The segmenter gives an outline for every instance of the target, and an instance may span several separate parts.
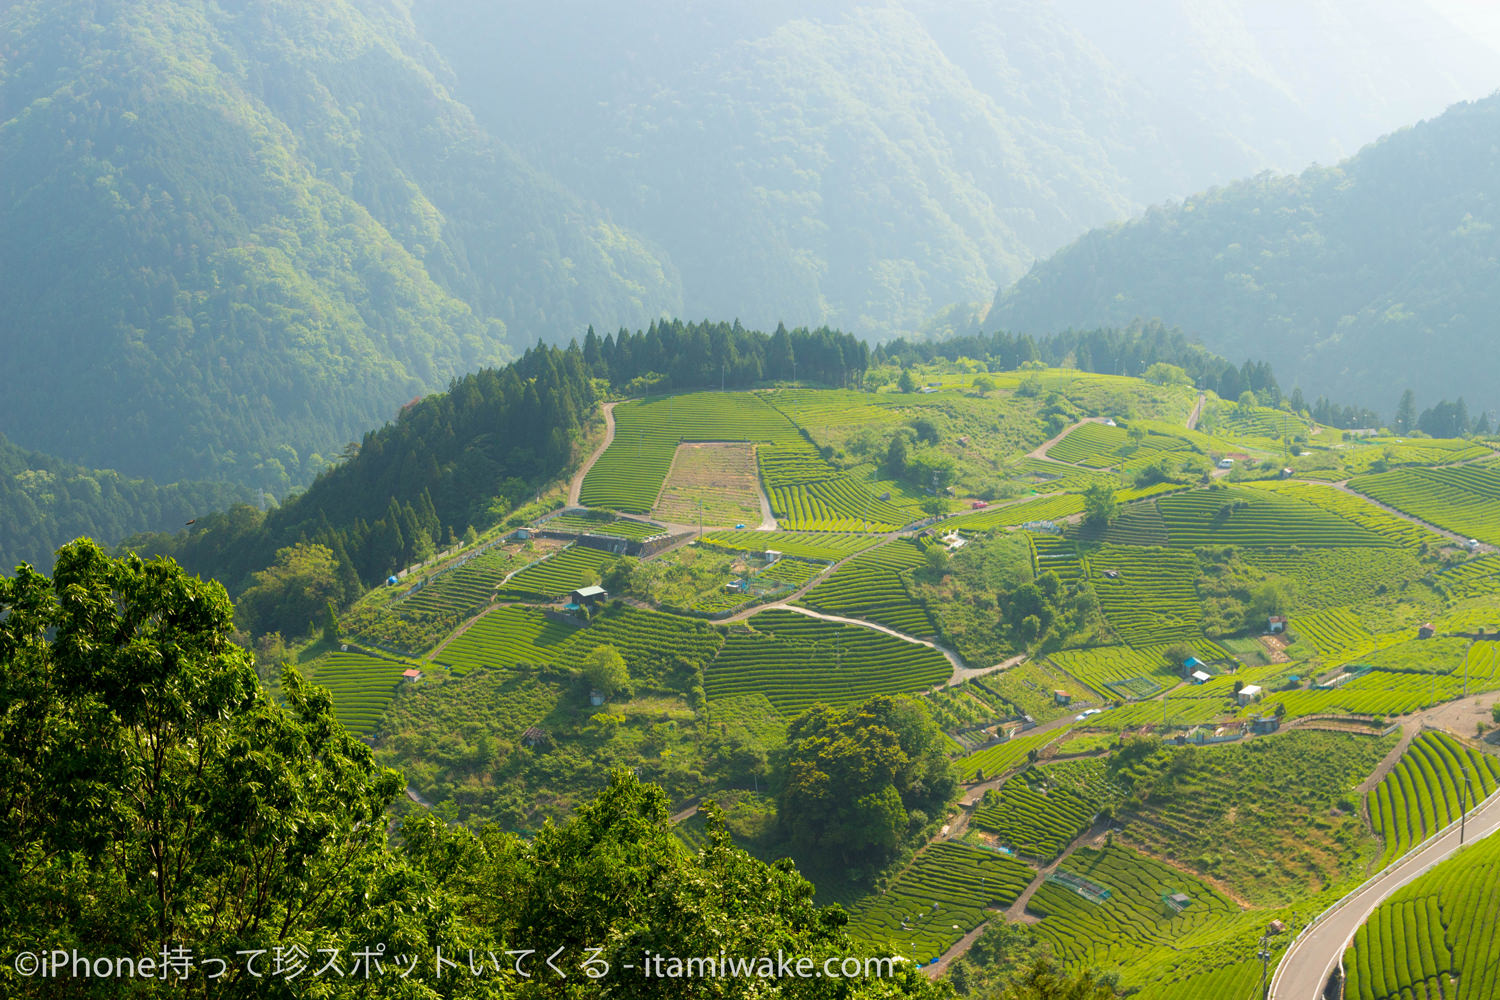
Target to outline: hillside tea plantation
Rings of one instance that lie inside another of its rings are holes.
[[[1142,1000],[1252,1000],[1259,990],[1258,936],[1273,915],[1295,927],[1455,816],[1465,774],[1478,797],[1500,788],[1500,756],[1471,741],[1488,703],[1442,704],[1499,690],[1500,558],[1464,539],[1500,540],[1500,466],[1479,441],[1352,439],[1284,408],[1222,401],[1208,390],[1197,426],[1187,427],[1199,390],[1062,370],[983,372],[984,361],[917,363],[886,359],[868,391],[795,388],[687,393],[614,403],[615,437],[589,467],[562,475],[527,527],[637,541],[674,526],[671,544],[630,560],[571,541],[497,546],[431,576],[419,590],[370,595],[339,624],[385,648],[432,649],[422,683],[400,685],[401,657],[330,653],[307,664],[314,681],[332,688],[338,714],[452,820],[499,818],[519,829],[568,815],[615,765],[663,785],[687,846],[705,845],[700,799],[733,802],[732,836],[758,857],[808,851],[820,898],[845,903],[860,948],[930,961],[1000,914],[1034,881],[1023,930],[1072,971],[1097,967]],[[853,707],[876,695],[910,695],[942,733],[935,737],[971,805],[966,823],[950,805],[912,809],[881,865],[793,844],[778,811],[789,725],[811,706]],[[1486,995],[1496,960],[1463,935],[1495,932],[1454,883],[1382,908],[1351,949],[1350,996],[1379,1000]],[[629,682],[594,704],[580,668],[603,645],[621,653]],[[1399,741],[1387,724],[1440,705],[1423,723],[1465,727],[1457,736],[1424,730],[1378,782],[1371,777]],[[587,611],[562,612],[562,598],[610,572],[610,599]],[[1116,503],[1110,518],[1085,518],[1085,489],[1105,485]],[[555,496],[580,475],[582,510],[556,514]],[[1210,678],[1201,684],[1184,679],[1183,659],[1196,656]],[[964,545],[943,559],[931,550],[953,531]],[[897,391],[902,366],[923,386],[942,391]],[[1287,616],[1285,635],[1268,636],[1268,616]],[[1242,706],[1234,689],[1254,684],[1262,695]],[[777,529],[761,531],[763,494]]]
[[[995,852],[950,842],[938,842],[919,854],[887,890],[851,910],[849,928],[851,936],[877,954],[900,954],[925,963],[937,956],[988,917],[988,908],[1004,908],[1016,899],[1033,878],[1033,871],[1019,861]]]
[[[604,550],[576,544],[514,574],[495,594],[499,600],[553,599],[560,598],[576,589],[598,583],[603,569],[619,557]]]
[[[312,662],[306,672],[311,683],[327,689],[332,697],[335,716],[343,726],[356,735],[368,735],[376,729],[387,706],[403,681],[402,672],[419,664],[352,651],[334,651]]]
[[[648,515],[654,508],[680,442],[689,441],[779,442],[798,439],[795,427],[754,393],[711,393],[707,392],[618,403],[614,412],[616,427],[614,440],[587,473],[578,496],[586,506]]]
[[[1488,797],[1500,784],[1500,759],[1466,747],[1442,732],[1426,732],[1417,737],[1388,776],[1368,796],[1368,809],[1374,832],[1382,837],[1387,847],[1378,864],[1383,867],[1458,818],[1467,793],[1469,806]]]
[[[865,619],[908,634],[926,638],[936,634],[936,625],[924,607],[913,600],[903,583],[901,574],[910,572],[924,564],[924,552],[915,544],[906,540],[899,540],[852,559],[807,593],[801,600],[807,606],[834,614]]]
[[[1496,911],[1495,886],[1500,883],[1500,837],[1491,837],[1473,844],[1399,891],[1375,910],[1358,931],[1342,960],[1347,976],[1344,995],[1352,1000],[1405,1000],[1416,997],[1442,997],[1457,1000],[1490,1000],[1500,994],[1500,914]]]
[[[918,692],[947,681],[953,668],[939,651],[862,627],[823,621],[786,611],[767,611],[748,620],[753,632],[731,631],[720,654],[705,671],[705,690],[710,698],[762,691],[780,711],[791,715],[819,701],[836,706],[856,703],[874,695]]]
[[[1105,966],[1160,948],[1171,948],[1173,941],[1199,926],[1225,920],[1238,911],[1234,903],[1202,882],[1166,864],[1121,847],[1080,848],[1058,869],[1109,889],[1109,898],[1100,901],[1081,894],[1062,881],[1048,879],[1032,897],[1027,910],[1043,919],[1036,929],[1061,959],[1091,966]],[[1188,901],[1179,912],[1168,901],[1168,896],[1185,895]]]
[[[1434,468],[1407,468],[1356,478],[1349,483],[1352,488],[1376,500],[1442,528],[1492,544],[1500,544],[1500,467],[1490,464]]]

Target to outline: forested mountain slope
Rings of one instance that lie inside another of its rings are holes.
[[[115,540],[136,532],[177,530],[200,515],[258,499],[251,488],[215,483],[187,482],[159,486],[147,480],[131,479],[113,471],[88,469],[20,448],[0,436],[0,554],[0,571],[7,572],[25,560],[44,572],[50,571],[55,550],[80,535]]]
[[[1137,316],[1158,317],[1201,338],[1214,351],[1274,358],[1283,378],[1390,412],[1404,388],[1413,388],[1422,407],[1455,395],[1466,397],[1473,412],[1500,404],[1488,373],[1496,356],[1492,319],[1500,305],[1500,239],[1495,226],[1500,220],[1500,95],[1453,108],[1438,118],[1390,135],[1335,167],[1310,169],[1296,177],[1264,175],[1155,209],[1124,226],[1096,230],[1041,264],[997,298],[986,326],[1033,332],[1125,322]]]
[[[1380,134],[1500,85],[1494,56],[1421,5],[1385,0],[1360,6],[1357,18],[1333,1],[1271,7],[1242,0],[1161,0],[1123,5],[1096,0],[1025,4],[834,0],[811,4],[707,5],[675,1],[642,10],[620,4],[413,0],[414,19],[454,71],[453,89],[494,132],[513,138],[533,161],[660,246],[682,274],[685,315],[738,318],[754,326],[826,323],[878,339],[912,329],[949,302],[981,300],[1088,227],[1124,218],[1147,204],[1268,168],[1299,169],[1315,159],[1330,162]]]
[[[506,359],[510,345],[577,333],[587,322],[643,322],[676,303],[676,279],[654,254],[494,140],[433,80],[424,48],[397,6],[181,1],[150,3],[50,1],[7,4],[0,13],[0,290],[0,425],[16,442],[69,459],[157,479],[224,477],[280,491],[311,478],[328,456],[412,397],[480,365]]]

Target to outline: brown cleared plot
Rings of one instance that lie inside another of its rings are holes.
[[[707,525],[758,524],[761,518],[757,472],[753,445],[746,443],[680,443],[653,513],[657,518],[681,524],[698,523],[701,502],[703,523]]]

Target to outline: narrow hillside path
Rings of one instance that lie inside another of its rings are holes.
[[[1089,423],[1105,423],[1106,417],[1090,417],[1079,421],[1060,432],[1027,454],[1027,458],[1046,460],[1077,467],[1075,463],[1064,462],[1058,459],[1052,459],[1046,454],[1048,450],[1077,428]]]
[[[1467,543],[1468,538],[1456,532],[1443,528],[1377,500],[1350,487],[1348,479],[1338,482],[1324,483],[1352,496],[1358,497],[1367,502],[1394,516],[1427,529],[1462,545]],[[1496,552],[1498,547],[1482,542],[1476,551],[1491,553]]]
[[[1395,767],[1414,739],[1421,731],[1420,722],[1408,721],[1403,723],[1401,739],[1368,777],[1354,789],[1363,797],[1381,783]],[[1365,805],[1362,800],[1361,807],[1363,811]]]
[[[967,953],[977,941],[989,925],[989,921],[985,921],[967,934],[956,943],[943,953],[936,964],[930,964],[922,968],[923,973],[930,979],[936,980],[945,974],[952,963]]]
[[[757,530],[768,531],[778,531],[778,525],[760,470],[758,459],[758,444],[753,449],[754,458],[756,466],[756,484],[761,513],[761,521]]]
[[[1206,394],[1200,393],[1195,404],[1186,421],[1186,428],[1189,430],[1195,430],[1206,401]]]
[[[986,791],[999,788],[1008,779],[1032,764],[1029,758],[1018,762],[1005,771],[990,777],[981,782],[966,786],[959,803],[963,807],[972,806],[981,800]],[[1061,717],[1027,731],[1024,735],[1028,736],[1043,735],[1052,731],[1061,729],[1056,738],[1036,748],[1040,751],[1045,750],[1067,734],[1067,730],[1076,723],[1075,717],[1070,715]],[[1099,751],[1100,755],[1106,751]]]
[[[1005,916],[1008,921],[1019,923],[1036,923],[1039,919],[1024,912],[1031,898],[1045,881],[1046,876],[1056,871],[1062,864],[1068,860],[1079,847],[1103,837],[1109,826],[1109,820],[1096,820],[1090,828],[1072,842],[1057,859],[1041,868],[1035,878],[1005,912]]]
[[[575,507],[580,505],[580,497],[581,487],[587,474],[614,439],[616,429],[613,411],[616,404],[611,402],[600,405],[605,421],[605,435],[604,440],[589,457],[570,482],[567,505]]]
[[[492,601],[476,613],[448,635],[422,658],[434,662],[440,653],[469,630],[478,620],[499,606],[498,602]]]
[[[874,622],[856,618],[831,614],[796,605],[782,604],[784,605],[770,605],[766,607],[779,607],[784,610],[816,619],[867,628],[913,644],[924,646],[939,651],[950,663],[956,672],[965,669],[961,659],[952,651],[934,641],[917,637]]]
[[[867,554],[899,537],[897,533],[891,533],[873,545],[839,559],[821,571],[812,579],[783,598],[775,602],[746,609],[718,621],[717,624],[728,624],[740,622],[758,613],[773,608],[784,607],[798,600],[814,587],[837,571],[855,557]]]
[[[433,808],[432,804],[428,801],[409,783],[405,788],[405,793],[408,799],[414,803],[430,810]]]
[[[987,667],[973,667],[961,666],[956,669],[952,677],[946,682],[945,687],[955,687],[967,681],[1012,668],[1019,665],[1028,659],[1027,654],[1022,653]]]
[[[1360,926],[1367,920],[1371,912],[1394,893],[1458,851],[1461,827],[1454,823],[1396,862],[1326,910],[1298,935],[1281,959],[1271,983],[1270,996],[1273,1000],[1315,1000],[1322,997],[1325,984]],[[1468,813],[1465,843],[1472,844],[1500,830],[1500,792],[1496,792]]]

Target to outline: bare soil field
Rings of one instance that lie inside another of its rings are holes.
[[[758,524],[761,519],[758,477],[753,445],[746,443],[700,443],[679,444],[654,512],[656,517],[674,523],[691,525],[698,523],[701,502],[703,523],[708,526],[724,527],[740,523]]]

